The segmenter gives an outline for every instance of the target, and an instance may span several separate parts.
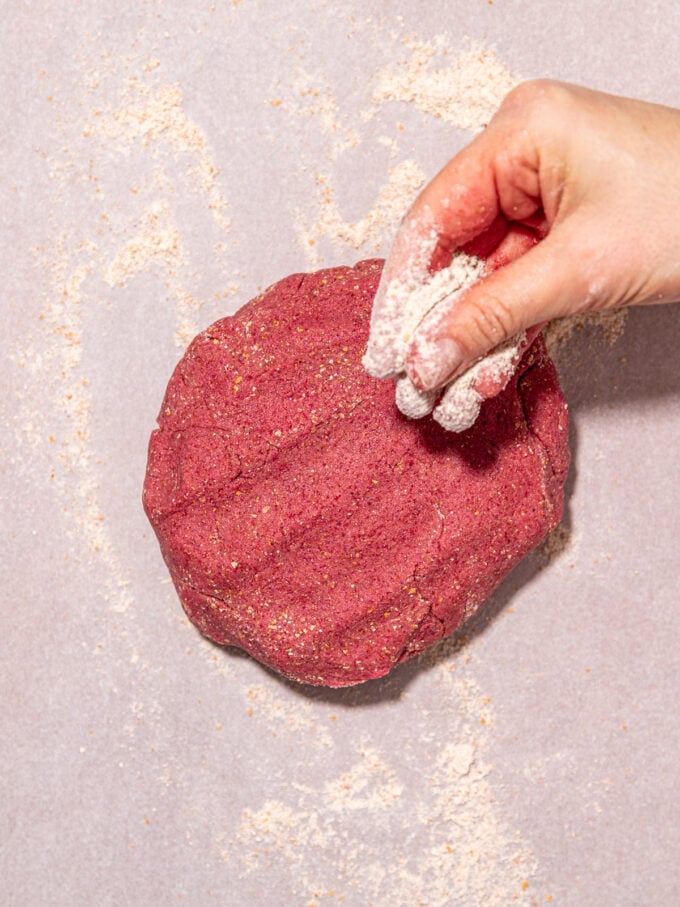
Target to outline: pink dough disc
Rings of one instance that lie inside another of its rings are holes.
[[[567,406],[541,336],[530,346],[504,392],[484,404],[475,426],[458,435],[446,431],[430,418],[410,422],[395,409],[393,382],[373,380],[361,367],[371,307],[383,263],[377,260],[285,278],[230,317],[218,321],[194,339],[170,380],[149,449],[143,501],[185,612],[202,633],[219,643],[240,648],[290,679],[338,688],[378,677],[453,631],[472,615],[513,567],[557,525],[563,512],[563,487],[569,463]]]

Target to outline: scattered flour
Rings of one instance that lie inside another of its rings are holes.
[[[137,233],[118,250],[102,275],[104,281],[111,287],[123,287],[138,274],[157,264],[168,278],[170,293],[174,300],[178,321],[175,333],[175,343],[181,349],[185,349],[199,330],[199,324],[196,317],[201,308],[201,301],[185,288],[185,279],[181,274],[187,270],[187,257],[180,232],[167,199],[161,199],[153,202],[140,218]]]
[[[273,684],[253,684],[243,690],[248,705],[247,712],[249,716],[263,718],[274,733],[306,738],[312,747],[319,749],[326,749],[332,746],[330,732],[318,719],[316,712],[311,702],[290,700],[283,696]]]
[[[256,845],[262,846],[266,855],[273,853],[285,858],[289,866],[300,861],[300,855],[310,848],[324,847],[326,843],[326,835],[319,829],[317,815],[311,810],[298,810],[276,801],[269,801],[257,810],[244,809],[241,821],[240,839],[243,844],[252,847]],[[245,853],[244,862],[248,871],[256,870],[261,865],[260,850],[251,850]]]
[[[238,858],[245,873],[264,879],[283,878],[300,903],[318,905],[327,898],[382,907],[473,907],[504,907],[511,903],[530,905],[537,894],[535,858],[502,814],[490,782],[492,767],[484,755],[492,723],[491,703],[480,692],[466,669],[440,654],[440,660],[420,680],[425,687],[415,699],[404,697],[398,705],[416,738],[425,736],[428,759],[407,769],[405,764],[413,745],[406,739],[400,759],[390,758],[372,735],[358,740],[355,757],[338,773],[339,751],[328,766],[328,779],[311,783],[307,769],[298,780],[289,777],[290,795],[244,807],[236,837],[221,840],[224,859]],[[428,717],[418,704],[433,698],[444,705],[447,733],[427,732]],[[338,723],[337,734],[351,734],[352,716],[346,713]]]
[[[312,74],[300,66],[291,81],[290,100],[283,102],[278,98],[269,99],[270,105],[298,117],[313,117],[320,127],[321,131],[331,139],[329,151],[330,158],[334,160],[347,150],[358,146],[361,140],[356,128],[348,124],[349,117],[347,113],[341,113],[339,105],[322,75]]]
[[[326,783],[324,790],[324,799],[329,805],[330,811],[345,812],[363,810],[373,811],[388,808],[402,797],[404,786],[397,781],[395,770],[389,768],[375,747],[368,746],[362,749],[360,761],[339,777]]]
[[[628,314],[628,308],[616,309],[571,316],[553,321],[544,330],[546,345],[552,357],[559,362],[560,358],[565,355],[575,331],[590,327],[597,328],[609,346],[613,346],[623,334]]]
[[[160,161],[170,150],[175,154],[190,155],[195,160],[191,170],[196,191],[205,199],[212,217],[221,230],[228,231],[230,227],[226,201],[218,182],[219,172],[204,131],[189,119],[184,108],[184,100],[179,85],[133,74],[126,79],[117,105],[107,111],[98,108],[83,129],[83,137],[97,137],[115,145],[117,153],[129,155],[138,142]]]
[[[548,564],[560,558],[566,553],[573,557],[575,547],[573,535],[569,527],[565,523],[560,523],[546,538],[538,547],[536,551],[538,558]]]
[[[472,42],[455,57],[451,58],[448,52],[448,36],[439,35],[430,42],[411,40],[406,43],[412,54],[405,65],[387,68],[380,76],[373,97],[375,104],[399,101],[413,104],[420,110],[436,118],[444,120],[461,129],[475,133],[481,131],[491,118],[505,96],[521,80],[506,69],[498,60],[493,50]],[[444,68],[434,68],[437,61],[441,64],[448,63]]]
[[[83,308],[87,297],[86,285],[92,274],[92,265],[61,257],[58,252],[68,246],[69,236],[63,235],[55,241],[54,250],[57,254],[48,258],[46,266],[50,296],[40,316],[41,336],[35,337],[24,350],[17,350],[12,357],[17,365],[26,369],[29,381],[37,387],[36,397],[48,403],[42,410],[25,409],[18,437],[21,444],[29,444],[35,463],[44,464],[54,489],[78,530],[83,536],[90,554],[95,556],[106,568],[102,590],[113,611],[124,613],[132,603],[128,576],[113,545],[99,499],[99,482],[96,458],[90,444],[93,401],[89,380],[82,370],[83,346]]]
[[[377,253],[383,247],[386,237],[392,235],[405,211],[425,183],[425,176],[418,164],[410,159],[389,168],[387,181],[380,191],[375,203],[365,216],[355,223],[351,223],[342,218],[331,179],[326,175],[316,175],[316,191],[319,204],[319,217],[311,226],[301,210],[296,213],[296,226],[298,236],[312,267],[320,266],[322,260],[318,245],[323,236],[341,243],[364,254]]]
[[[284,899],[290,891],[298,903],[341,902],[382,905],[486,907],[537,903],[536,862],[527,843],[518,836],[492,785],[493,769],[488,757],[493,714],[456,649],[447,642],[421,659],[429,668],[399,701],[399,726],[410,730],[397,746],[383,737],[381,725],[364,737],[367,711],[340,708],[337,722],[324,704],[288,693],[277,681],[245,683],[242,667],[202,640],[194,640],[226,704],[252,711],[251,751],[271,747],[281,765],[283,793],[259,795],[250,788],[236,828],[228,831],[228,857],[247,875],[260,877],[265,892],[275,869]],[[54,107],[62,144],[46,158],[55,189],[51,207],[59,219],[53,244],[37,249],[34,257],[46,279],[46,294],[38,327],[13,357],[26,374],[28,390],[19,432],[27,462],[22,467],[44,469],[79,537],[83,552],[91,552],[105,568],[104,589],[113,611],[120,613],[130,631],[131,664],[140,662],[132,629],[135,615],[128,574],[101,506],[100,485],[109,466],[94,446],[90,426],[98,402],[83,354],[91,342],[86,315],[100,306],[116,305],[141,276],[157,278],[176,314],[177,344],[184,345],[196,330],[201,303],[188,232],[182,231],[181,203],[188,193],[203,213],[202,230],[214,229],[216,256],[229,272],[226,251],[230,220],[220,174],[207,136],[187,115],[180,85],[163,78],[161,61],[150,57],[139,72],[133,59],[102,52],[98,59],[81,59],[83,93],[75,105]],[[373,112],[400,101],[471,132],[481,129],[513,81],[490,50],[468,48],[454,59],[443,40],[408,43],[412,55],[403,67],[390,66],[377,77],[371,103]],[[313,265],[321,262],[317,244],[324,238],[354,252],[379,251],[425,181],[423,170],[400,146],[399,132],[376,139],[393,154],[385,185],[366,214],[353,223],[342,218],[332,167],[316,182],[316,224],[299,214],[296,228]],[[314,118],[331,141],[330,162],[365,142],[321,79],[299,75],[300,104],[294,113]],[[160,782],[187,787],[186,813],[191,813],[195,764],[174,749]],[[135,738],[148,723],[161,727],[162,711],[135,697],[123,733]],[[75,193],[88,200],[91,219],[74,225],[61,207]],[[246,783],[260,781],[255,764],[242,767]],[[622,320],[601,322],[611,334],[623,327]],[[423,703],[437,703],[429,717]],[[305,80],[317,83],[306,94]]]
[[[158,269],[177,316],[176,343],[183,348],[199,329],[196,317],[202,303],[188,288],[192,279],[191,258],[174,213],[187,189],[201,201],[219,236],[225,237],[229,227],[225,199],[219,185],[219,175],[205,133],[186,116],[180,87],[161,80],[157,61],[148,61],[138,73],[129,59],[103,53],[95,59],[85,53],[76,62],[84,69],[77,101],[62,102],[58,85],[53,90],[54,127],[60,140],[46,156],[52,187],[50,210],[56,222],[52,230],[53,241],[34,248],[34,260],[43,277],[44,299],[36,330],[12,355],[14,362],[26,371],[28,399],[45,401],[40,409],[25,404],[17,438],[31,449],[23,464],[46,472],[66,514],[82,536],[89,551],[105,569],[100,583],[112,611],[124,614],[133,603],[129,576],[117,551],[101,501],[100,486],[105,462],[92,445],[92,422],[95,405],[93,380],[82,365],[89,342],[85,329],[86,313],[92,314],[98,306],[112,304],[110,297],[141,274]],[[90,218],[74,223],[69,217],[74,197],[89,204]],[[178,161],[188,161],[189,183],[176,174]],[[126,186],[129,194],[121,196],[121,185]]]
[[[420,360],[425,368],[432,368],[438,360],[439,350],[428,338],[436,336],[463,291],[479,280],[485,273],[484,263],[480,259],[461,253],[455,254],[450,266],[430,275],[425,266],[437,241],[434,233],[420,239],[421,247],[415,257],[415,266],[393,280],[383,279],[377,291],[372,317],[368,347],[363,362],[369,373],[376,377],[388,377],[397,373],[396,403],[400,411],[409,418],[421,418],[432,412],[433,418],[448,430],[458,432],[466,430],[475,422],[484,398],[479,389],[482,378],[502,385],[510,378],[519,360],[526,338],[524,333],[504,343],[447,385],[442,392],[421,392],[404,373],[406,353],[414,337]]]
[[[103,274],[104,281],[111,287],[123,285],[141,271],[145,270],[152,261],[160,260],[170,274],[181,259],[181,237],[176,224],[172,218],[170,207],[166,199],[154,201],[140,219],[140,228],[137,234],[118,249],[114,258]]]

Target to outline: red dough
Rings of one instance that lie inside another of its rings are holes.
[[[367,338],[370,310],[383,262],[365,261],[352,268],[337,268],[283,279],[231,317],[221,319],[196,338],[172,375],[150,446],[143,501],[186,613],[203,634],[222,644],[237,646],[289,678],[312,684],[345,686],[380,676],[454,630],[482,604],[499,582],[560,520],[568,458],[566,404],[541,338],[534,342],[505,391],[485,404],[475,425],[459,436],[445,431],[431,419],[410,422],[395,409],[393,383],[371,379],[359,364]]]

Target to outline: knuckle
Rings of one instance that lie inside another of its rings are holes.
[[[513,310],[506,300],[494,294],[485,293],[475,295],[467,301],[467,322],[471,348],[487,351],[497,346],[516,332],[516,321]]]
[[[514,113],[520,113],[528,119],[539,121],[547,115],[554,115],[570,103],[571,93],[569,86],[554,80],[546,79],[532,79],[521,83],[510,91],[503,103],[503,107]]]

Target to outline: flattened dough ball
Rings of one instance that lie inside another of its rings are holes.
[[[239,647],[287,677],[301,682],[340,687],[379,677],[451,632],[474,613],[508,572],[560,521],[568,462],[567,409],[553,365],[540,338],[531,346],[504,392],[485,403],[474,427],[457,436],[430,419],[410,422],[395,409],[393,383],[370,378],[361,366],[371,306],[383,262],[375,260],[286,278],[231,316],[216,322],[193,341],[170,380],[149,449],[143,502],[185,611],[202,633],[219,643]]]

